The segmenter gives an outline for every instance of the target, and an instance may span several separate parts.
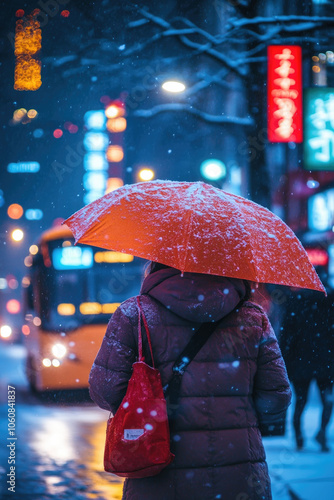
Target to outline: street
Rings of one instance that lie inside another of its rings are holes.
[[[21,345],[5,346],[1,347],[0,356],[1,375],[0,380],[1,395],[0,418],[2,439],[0,453],[0,498],[42,500],[50,498],[80,500],[88,499],[107,500],[120,500],[122,495],[122,480],[103,471],[103,451],[107,412],[101,410],[89,401],[85,392],[78,392],[46,399],[31,393],[26,381],[24,371],[25,351]],[[273,489],[273,500],[314,500],[319,497],[325,500],[334,500],[333,452],[320,453],[314,439],[320,415],[316,390],[312,387],[310,401],[306,408],[304,420],[307,442],[304,452],[295,452],[291,423],[291,406],[289,411],[286,437],[265,438],[264,441]],[[16,423],[17,437],[15,453],[15,493],[8,490],[7,475],[10,471],[9,458],[7,419],[7,385],[15,386],[16,400]],[[333,449],[334,441],[334,422],[332,421],[329,430],[329,444]]]
[[[0,493],[1,498],[38,500],[51,498],[81,500],[88,498],[103,500],[117,500],[121,498],[122,488],[122,480],[103,471],[103,451],[106,421],[108,413],[96,407],[83,393],[73,394],[73,399],[66,402],[65,398],[61,401],[44,400],[30,392],[24,374],[24,348],[18,345],[11,348],[7,346],[2,347],[0,355],[1,377],[0,381],[1,393],[0,421],[2,441],[0,452],[0,472],[1,476]],[[16,387],[16,425],[17,433],[16,456],[16,484],[15,493],[7,490],[6,476],[9,472],[7,440],[7,384]]]

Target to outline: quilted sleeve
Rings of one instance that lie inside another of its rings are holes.
[[[122,305],[115,312],[110,320],[101,346],[92,367],[89,378],[89,389],[90,395],[94,402],[102,408],[115,413],[126,393],[128,382],[132,373],[132,365],[136,361],[137,353],[137,346],[135,340],[137,334],[128,318],[122,311]]]
[[[286,411],[291,402],[292,395],[285,366],[277,340],[268,318],[263,312],[263,329],[258,352],[257,369],[254,380],[254,391],[253,395],[260,428],[262,434],[266,435],[270,434],[271,427],[277,433],[277,427],[284,427]]]

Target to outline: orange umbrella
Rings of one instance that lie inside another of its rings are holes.
[[[265,208],[245,198],[228,193],[202,182],[179,182],[158,180],[123,186],[84,207],[65,221],[72,231],[77,242],[122,252],[165,264],[183,271],[227,276],[265,283],[272,283],[317,290],[326,293],[303,247],[293,232],[281,219]]]

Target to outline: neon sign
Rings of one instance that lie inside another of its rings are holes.
[[[40,169],[40,164],[37,162],[33,161],[29,161],[27,162],[9,163],[7,166],[7,171],[10,173],[37,173]]]
[[[268,46],[268,138],[270,142],[292,142],[301,143],[303,139],[302,132],[302,67],[301,46]]]
[[[16,60],[15,64],[14,85],[14,90],[25,91],[35,91],[39,89],[42,83],[41,78],[41,63],[38,55],[41,48],[41,33],[40,24],[37,18],[37,11],[36,13],[18,20],[16,21],[15,44],[15,54]]]
[[[305,90],[305,129],[304,152],[304,167],[308,170],[334,170],[334,88],[312,88]]]
[[[58,248],[54,249],[52,253],[52,259],[55,270],[76,269],[87,269],[93,267],[93,252],[91,248],[74,247],[70,246],[72,247]]]
[[[332,188],[309,197],[308,202],[308,225],[311,231],[328,231],[333,229],[334,223],[334,189]]]

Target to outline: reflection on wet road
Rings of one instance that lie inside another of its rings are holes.
[[[17,399],[16,408],[16,427],[17,435],[16,458],[16,493],[9,492],[6,482],[9,469],[5,438],[0,450],[0,498],[16,500],[17,499],[41,500],[55,498],[59,500],[67,499],[78,500],[90,499],[103,500],[121,500],[123,483],[121,479],[103,471],[103,456],[106,425],[108,413],[98,408],[81,393],[71,393],[64,395],[56,394],[52,400],[45,400],[30,393],[24,380],[15,382]],[[6,436],[7,417],[6,392],[8,383],[13,384],[12,380],[6,381],[7,377],[1,376],[0,381],[1,404],[0,415],[1,435]]]

